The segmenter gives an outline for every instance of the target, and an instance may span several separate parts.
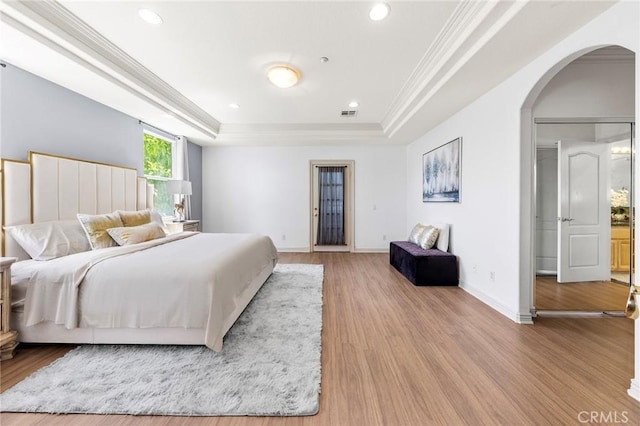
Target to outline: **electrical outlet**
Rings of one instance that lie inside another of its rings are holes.
[[[387,239],[387,237],[384,233],[382,237],[383,241],[386,241]]]
[[[492,271],[489,273],[489,277],[491,281],[491,282],[495,282],[495,273],[496,272]]]
[[[472,273],[475,274],[477,274],[478,270],[478,269],[477,265],[473,265],[472,269]]]
[[[282,234],[282,240],[285,241],[286,239],[286,234]]]

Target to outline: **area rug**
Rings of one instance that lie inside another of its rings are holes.
[[[74,350],[50,365],[36,372],[0,395],[1,410],[8,412],[78,413],[151,415],[209,416],[255,415],[266,416],[299,416],[317,414],[321,375],[322,289],[323,265],[280,264],[226,336],[223,349],[219,354],[203,346],[85,345]]]

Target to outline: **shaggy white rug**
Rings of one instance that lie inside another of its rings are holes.
[[[78,348],[4,392],[0,397],[1,411],[18,412],[178,415],[192,416],[239,415],[297,416],[317,414],[321,375],[322,289],[323,265],[280,264],[226,336],[222,352],[216,353],[202,346],[89,345]]]

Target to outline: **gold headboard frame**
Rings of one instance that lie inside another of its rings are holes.
[[[133,168],[37,152],[29,151],[27,161],[1,159],[0,176],[2,224],[2,256],[16,256],[22,259],[29,257],[4,232],[4,226],[75,218],[77,213],[99,214],[111,212],[115,210],[138,210],[146,208],[148,196],[153,195],[147,190],[146,178],[137,175],[137,170]]]

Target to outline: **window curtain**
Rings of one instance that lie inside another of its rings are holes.
[[[344,226],[345,222],[344,211],[344,187],[345,167],[318,167],[319,202],[317,238],[317,245],[345,245],[345,234]]]
[[[186,136],[177,136],[176,141],[176,178],[181,180],[190,181],[189,174],[188,149],[188,142]],[[191,202],[190,195],[185,195],[184,218],[187,220],[191,219]]]

